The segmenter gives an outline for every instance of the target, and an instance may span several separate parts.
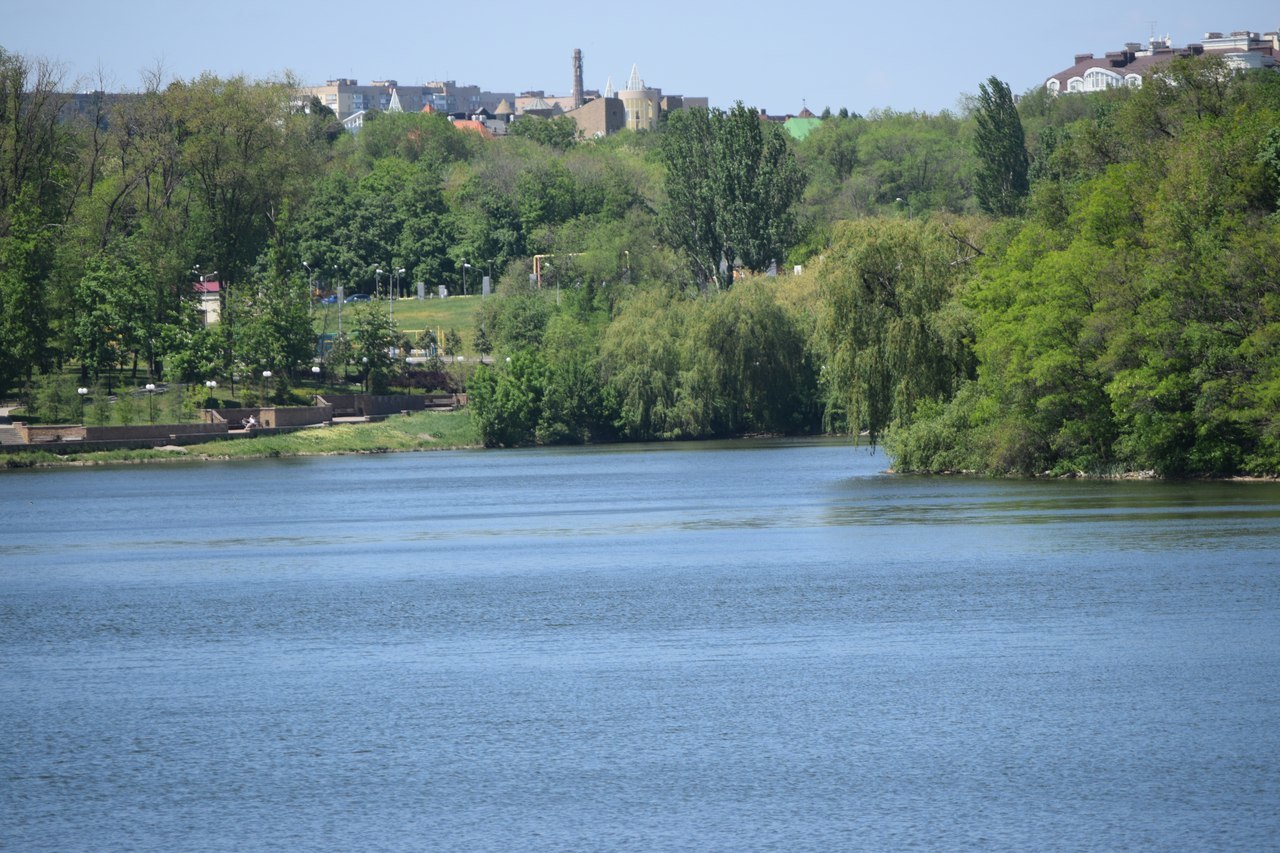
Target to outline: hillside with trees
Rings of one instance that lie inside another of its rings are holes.
[[[1055,98],[1036,90],[1016,101],[1006,84],[991,77],[960,112],[831,114],[800,143],[749,107],[672,112],[656,131],[576,141],[564,120],[530,121],[502,139],[483,139],[431,114],[371,114],[359,134],[348,134],[319,102],[298,102],[294,82],[215,78],[147,82],[136,96],[69,106],[50,65],[0,50],[0,396],[21,396],[33,413],[82,384],[98,391],[158,380],[189,383],[272,370],[276,397],[310,380],[317,339],[314,298],[335,291],[376,294],[412,281],[472,291],[491,273],[497,291],[478,306],[467,353],[489,363],[445,381],[465,383],[481,439],[488,445],[694,438],[762,433],[848,432],[883,440],[901,470],[1032,474],[1153,470],[1168,476],[1280,472],[1280,75],[1264,70],[1235,74],[1214,59],[1178,60],[1137,88]],[[356,307],[324,360],[327,378],[355,369],[373,390],[413,386],[390,352],[444,343],[429,329],[413,340],[378,301]],[[190,283],[203,276],[221,281],[227,302],[219,324],[204,326]],[[461,336],[451,329],[448,352],[462,352]]]

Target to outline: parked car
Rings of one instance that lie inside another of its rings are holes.
[[[349,296],[344,300],[346,303],[367,302],[371,301],[370,294],[358,293]]]
[[[322,304],[334,304],[337,302],[337,298],[336,294],[331,294],[318,300]]]

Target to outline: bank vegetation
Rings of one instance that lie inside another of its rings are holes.
[[[1268,70],[1235,73],[1213,58],[1179,59],[1149,75],[1141,88],[1055,98],[1036,90],[1019,99],[993,77],[956,113],[834,113],[800,142],[747,106],[673,114],[658,131],[572,141],[555,124],[490,141],[457,129],[440,115],[379,114],[348,135],[319,102],[297,102],[292,80],[147,80],[137,96],[68,113],[48,63],[0,51],[0,395],[19,395],[38,417],[39,389],[53,383],[139,387],[144,381],[193,382],[273,372],[264,396],[290,400],[309,379],[319,335],[313,301],[337,289],[383,297],[417,283],[473,292],[485,274],[496,283],[466,334],[467,384],[474,441],[492,446],[821,432],[865,433],[888,449],[898,470],[1033,474],[1153,470],[1164,476],[1277,474],[1280,465],[1280,75]],[[377,301],[357,312],[325,351],[326,373],[352,375],[375,392],[404,379],[404,350],[459,351],[464,336],[407,330]],[[216,275],[227,301],[220,323],[204,326],[190,284]]]

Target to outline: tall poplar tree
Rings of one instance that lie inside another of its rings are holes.
[[[1029,163],[1023,128],[1009,86],[992,75],[986,82],[979,85],[980,92],[976,114],[975,150],[978,160],[976,195],[983,211],[1002,216],[1018,215],[1029,189]]]
[[[793,208],[804,190],[805,178],[778,125],[762,120],[758,112],[738,102],[731,111],[696,109],[675,111],[668,121],[662,144],[668,201],[664,211],[664,225],[672,243],[686,255],[696,277],[704,282],[718,279],[721,263],[741,262],[748,270],[762,270],[781,258],[794,232]],[[731,284],[731,276],[725,276],[724,286]]]

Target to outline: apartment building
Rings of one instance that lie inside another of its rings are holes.
[[[299,92],[305,99],[314,96],[323,104],[334,111],[339,120],[345,121],[357,113],[371,111],[389,111],[420,112],[429,107],[433,111],[451,115],[462,114],[471,115],[485,109],[493,114],[504,100],[513,101],[516,95],[510,92],[488,92],[475,85],[460,85],[455,81],[436,81],[415,85],[401,85],[397,80],[382,80],[362,85],[356,79],[340,78],[327,81],[324,86],[303,87]]]
[[[1274,31],[1261,34],[1250,31],[1237,31],[1229,34],[1208,31],[1201,41],[1178,48],[1174,47],[1169,37],[1151,38],[1145,48],[1138,42],[1126,43],[1122,50],[1109,52],[1098,58],[1091,53],[1077,54],[1071,66],[1049,77],[1044,85],[1052,94],[1094,92],[1121,86],[1140,87],[1145,73],[1180,56],[1219,55],[1232,67],[1240,69],[1267,67],[1280,68],[1280,33]]]
[[[575,49],[573,57],[573,87],[570,96],[549,95],[540,90],[519,93],[486,91],[475,85],[459,85],[455,80],[435,81],[406,86],[395,80],[383,80],[361,85],[356,79],[342,78],[327,81],[323,86],[304,87],[300,91],[300,100],[308,100],[313,96],[334,112],[348,130],[359,131],[366,113],[376,111],[437,112],[470,120],[483,113],[486,126],[496,134],[501,131],[492,124],[528,116],[551,117],[565,115],[576,121],[581,138],[596,138],[624,129],[655,130],[662,114],[678,109],[709,106],[709,98],[662,94],[662,89],[646,86],[634,64],[625,87],[615,92],[611,77],[603,92],[583,88],[582,52]]]

